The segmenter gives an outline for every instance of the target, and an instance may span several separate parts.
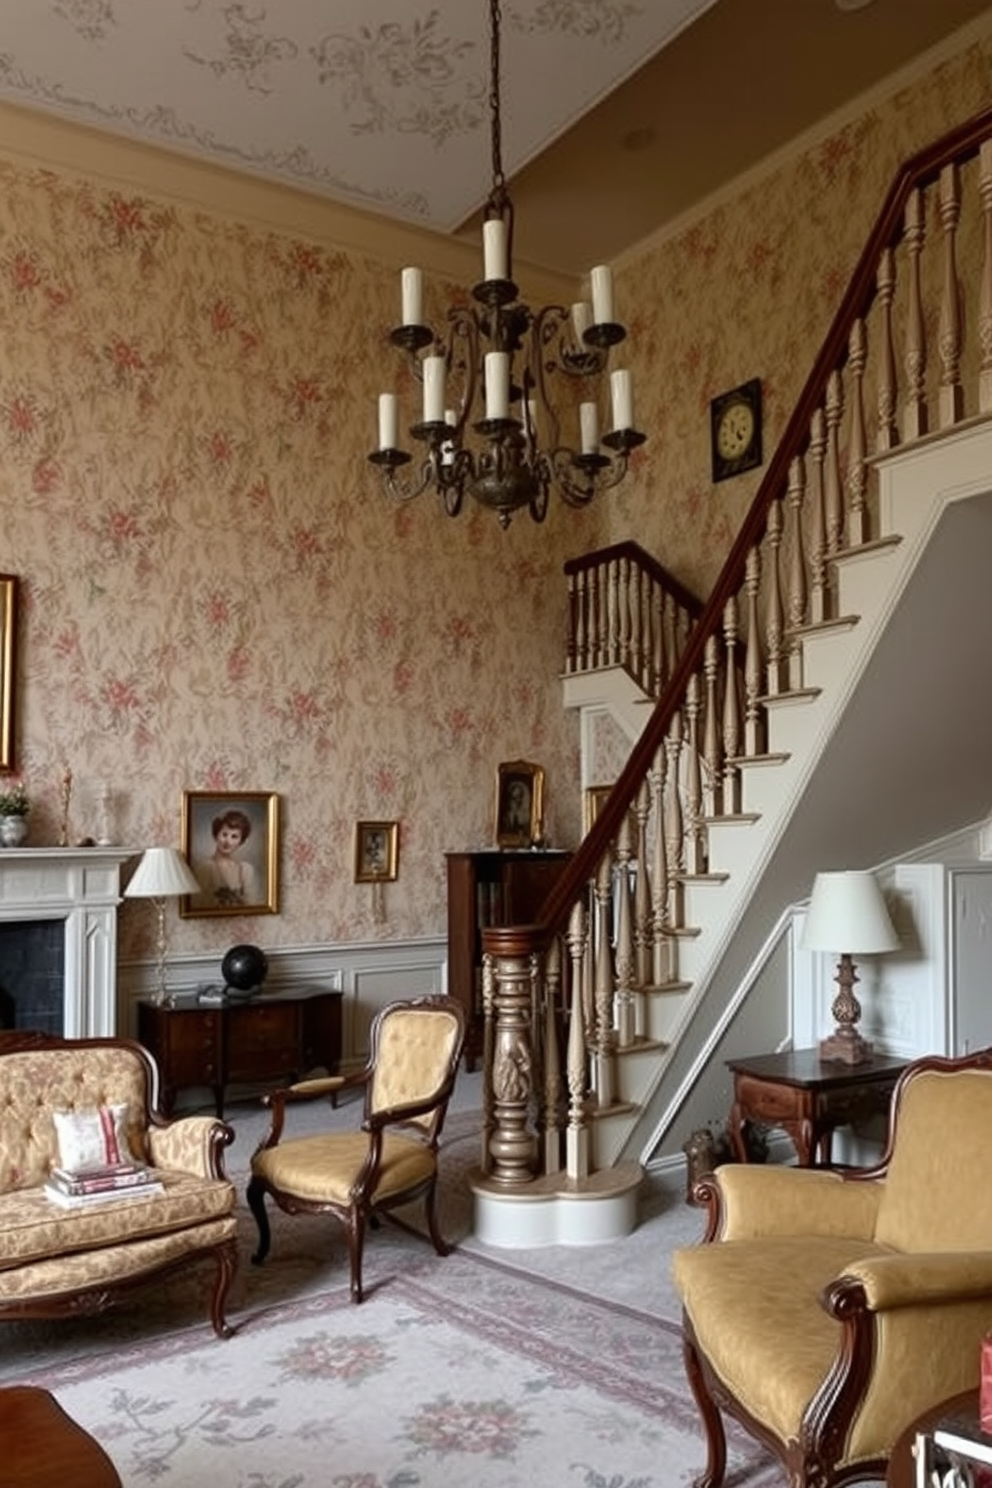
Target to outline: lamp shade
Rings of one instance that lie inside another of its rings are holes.
[[[177,849],[165,847],[152,847],[145,850],[137,869],[124,890],[125,897],[163,898],[200,893],[200,885],[185,859]]]
[[[820,872],[816,875],[800,947],[809,951],[829,951],[839,954],[860,955],[892,951],[898,947],[899,941],[875,875],[869,871]]]

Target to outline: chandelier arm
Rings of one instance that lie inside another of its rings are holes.
[[[419,479],[415,479],[400,481],[395,474],[402,464],[411,463],[409,455],[404,461],[395,460],[388,462],[377,460],[370,456],[371,460],[379,466],[382,484],[386,493],[399,503],[404,504],[416,498],[426,489],[433,479],[433,463],[429,455],[420,466]],[[402,452],[387,452],[397,454]]]
[[[462,376],[461,396],[456,411],[456,421],[453,427],[453,435],[457,443],[461,442],[478,383],[480,363],[479,350],[479,330],[477,314],[470,306],[452,306],[448,312],[449,333],[445,354],[449,374]],[[464,343],[464,350],[459,354],[457,349],[459,342]]]
[[[553,450],[552,459],[555,483],[563,500],[575,509],[589,504],[596,496],[617,486],[626,475],[629,464],[629,451],[623,448],[616,456],[577,456],[574,451],[564,446]],[[573,474],[576,470],[583,471],[585,479],[580,485]]]

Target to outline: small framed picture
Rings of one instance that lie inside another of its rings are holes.
[[[599,785],[586,788],[584,793],[583,808],[583,826],[584,834],[588,834],[598,818],[602,806],[612,790],[612,785]]]
[[[180,901],[180,916],[185,917],[278,913],[277,873],[278,855],[278,794],[266,792],[223,792],[189,791],[183,793],[181,847],[202,889],[199,894],[184,896]]]
[[[527,848],[540,841],[542,836],[544,772],[542,767],[524,760],[501,763],[497,768],[495,823],[496,842],[500,848]]]
[[[361,821],[356,824],[354,881],[360,883],[394,881],[398,874],[399,823],[395,821]]]
[[[0,575],[0,771],[12,771],[14,767],[15,733],[14,706],[14,683],[16,659],[17,579],[11,575]]]

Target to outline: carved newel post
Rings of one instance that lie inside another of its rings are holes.
[[[491,956],[495,980],[494,1008],[495,1014],[491,1078],[493,1123],[489,1144],[488,1180],[509,1187],[526,1185],[533,1179],[537,1164],[537,1139],[527,1125],[533,1094],[533,1045],[531,1019],[532,956],[537,952],[525,927],[487,929],[483,936],[484,950]]]

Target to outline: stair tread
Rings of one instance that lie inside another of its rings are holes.
[[[787,762],[791,757],[790,752],[782,751],[778,752],[769,752],[752,755],[745,755],[728,757],[727,763],[736,768],[751,766],[777,765]]]
[[[819,634],[828,634],[834,631],[850,630],[860,622],[860,616],[853,614],[845,616],[837,617],[786,628],[784,634],[789,637],[809,638]]]
[[[766,708],[807,703],[813,702],[822,695],[822,689],[818,687],[809,687],[788,690],[778,693],[761,695],[757,700],[759,704]]]
[[[728,872],[718,871],[700,873],[685,873],[681,872],[676,875],[678,881],[684,884],[723,884],[732,876]]]
[[[710,826],[722,824],[735,825],[751,825],[761,820],[761,813],[730,813],[718,815],[706,815],[701,819],[705,825]]]

